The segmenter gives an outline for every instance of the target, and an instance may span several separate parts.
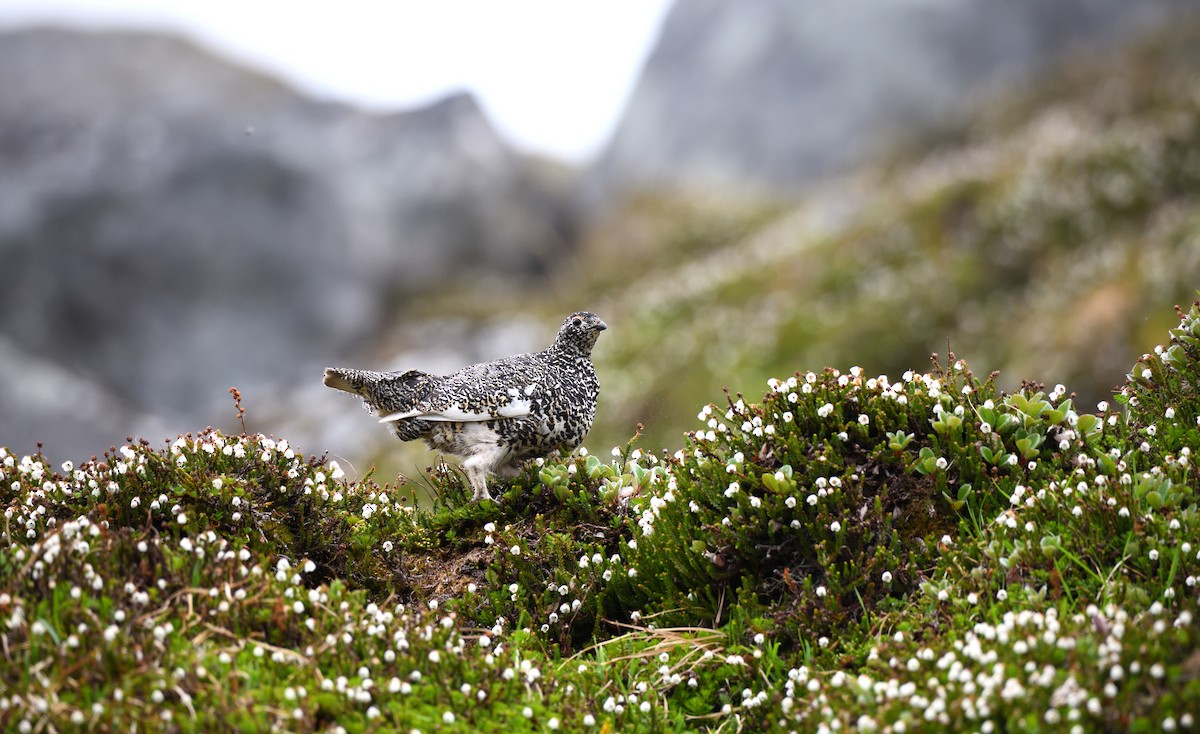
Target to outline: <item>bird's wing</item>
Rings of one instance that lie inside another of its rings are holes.
[[[388,423],[412,418],[438,422],[474,422],[501,419],[510,419],[528,416],[532,409],[532,400],[515,398],[505,404],[492,407],[472,407],[472,403],[454,402],[438,408],[421,408],[387,414],[380,418],[379,423]]]
[[[491,420],[520,418],[530,415],[542,372],[541,365],[530,355],[519,355],[503,360],[471,366],[446,377],[433,391],[417,404],[407,409],[384,414],[380,419],[381,423],[410,419],[416,419],[439,422],[474,422]]]

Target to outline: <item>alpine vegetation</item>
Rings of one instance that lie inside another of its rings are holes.
[[[1138,360],[1123,387],[1096,413],[1079,412],[1067,387],[1027,384],[1007,394],[952,355],[935,358],[929,371],[889,376],[830,368],[771,379],[762,398],[733,394],[703,407],[678,451],[651,452],[634,439],[601,457],[580,447],[572,455],[535,460],[506,484],[499,504],[469,502],[476,488],[443,467],[417,478],[436,498],[419,505],[408,484],[348,478],[336,462],[301,455],[285,439],[204,431],[156,448],[142,442],[78,465],[0,451],[0,502],[5,509],[0,559],[0,728],[17,731],[129,729],[347,731],[676,731],[881,732],[1194,731],[1200,711],[1200,523],[1194,455],[1200,438],[1200,303],[1181,316],[1167,343]]]

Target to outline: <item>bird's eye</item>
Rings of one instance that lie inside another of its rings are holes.
[[[578,327],[582,325],[582,319],[578,317],[575,317],[572,321],[573,325]]]

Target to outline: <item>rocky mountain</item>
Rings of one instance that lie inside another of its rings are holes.
[[[379,330],[385,309],[443,281],[498,276],[518,279],[540,275],[572,239],[558,172],[517,155],[499,138],[470,95],[458,94],[419,110],[385,116],[313,101],[271,78],[226,62],[176,37],[130,32],[93,33],[40,29],[0,33],[0,280],[0,443],[31,451],[30,438],[41,437],[66,454],[92,453],[146,426],[186,429],[232,416],[225,390],[230,384],[284,393],[288,385]],[[66,399],[78,391],[28,389],[53,373],[93,397]]]
[[[1114,42],[1137,35],[1184,10],[1200,7],[1194,0],[1092,0],[943,2],[939,0],[878,0],[871,2],[764,0],[736,3],[719,0],[679,0],[671,11],[611,143],[595,168],[593,186],[611,195],[637,188],[713,186],[743,192],[749,187],[774,196],[864,163],[893,140],[933,127],[972,109],[982,98],[1014,80],[1044,71],[1051,64],[1090,48],[1101,54]]]

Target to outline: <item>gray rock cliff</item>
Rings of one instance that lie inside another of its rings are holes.
[[[42,29],[0,33],[0,334],[8,348],[0,362],[0,444],[31,451],[30,439],[44,438],[56,455],[96,452],[131,431],[126,415],[153,414],[174,430],[190,430],[233,415],[225,387],[285,386],[375,333],[387,307],[440,283],[482,275],[524,278],[544,273],[570,239],[570,221],[555,183],[498,137],[470,95],[458,94],[416,111],[385,115],[309,100],[274,79],[228,63],[176,37],[130,32],[93,33]],[[31,437],[29,430],[64,410],[48,391],[24,392],[22,369],[45,360],[105,397],[65,411],[77,425]],[[111,435],[101,446],[68,437]]]
[[[979,101],[980,93],[1030,75],[1063,57],[1137,34],[1179,12],[1200,7],[1194,0],[973,0],[961,3],[942,0],[746,0],[679,0],[672,9],[611,142],[595,166],[592,187],[616,196],[633,188],[679,187],[756,188],[778,195],[861,163],[894,139],[941,123]]]

